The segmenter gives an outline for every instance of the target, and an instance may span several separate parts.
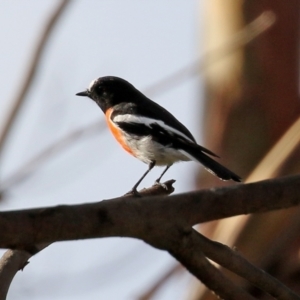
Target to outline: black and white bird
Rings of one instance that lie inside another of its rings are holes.
[[[199,162],[211,173],[223,180],[232,180],[240,182],[241,178],[237,175],[210,157],[219,157],[211,151],[197,144],[196,140],[187,128],[175,118],[172,114],[162,107],[148,98],[127,81],[118,77],[108,76],[93,80],[85,91],[76,94],[76,95],[89,97],[96,102],[105,114],[108,127],[116,139],[120,144],[124,150],[148,165],[148,169],[132,188],[131,192],[137,194],[137,187],[154,166],[166,166],[160,177],[156,181],[158,184],[167,170],[176,162],[193,160]]]

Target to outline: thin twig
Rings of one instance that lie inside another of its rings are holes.
[[[54,143],[43,150],[23,165],[16,171],[10,176],[0,184],[0,191],[4,193],[15,185],[19,184],[33,174],[36,169],[46,163],[48,159],[61,152],[73,143],[81,138],[88,136],[92,134],[100,134],[104,128],[102,121],[98,121],[81,128],[73,131],[64,136]]]
[[[253,21],[246,26],[227,40],[225,44],[220,45],[214,49],[210,49],[199,58],[190,64],[180,69],[171,75],[147,88],[144,91],[146,95],[154,96],[157,93],[161,93],[181,84],[187,79],[196,75],[201,71],[205,70],[208,67],[253,41],[253,40],[266,31],[276,22],[276,15],[271,11],[265,11]]]
[[[62,0],[54,11],[51,15],[46,25],[38,43],[34,51],[29,68],[25,76],[25,79],[17,95],[13,101],[12,100],[13,105],[5,123],[2,131],[0,135],[0,154],[2,153],[6,140],[19,112],[22,105],[23,105],[29,90],[34,80],[37,73],[37,70],[41,60],[48,41],[57,23],[65,11],[66,11],[67,5],[72,1],[68,0]]]
[[[157,279],[155,283],[145,292],[139,297],[137,298],[140,300],[150,300],[157,292],[166,282],[168,280],[173,276],[179,272],[179,271],[183,270],[182,265],[177,263],[175,266],[173,266],[168,270],[161,276]]]

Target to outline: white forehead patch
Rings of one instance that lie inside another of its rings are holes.
[[[96,81],[98,80],[96,79],[94,79],[89,85],[88,90],[92,90],[91,89]]]

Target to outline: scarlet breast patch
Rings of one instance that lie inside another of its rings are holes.
[[[116,126],[111,119],[111,115],[113,112],[113,108],[110,108],[105,112],[107,124],[111,132],[115,138],[125,151],[126,151],[132,155],[135,156],[132,150],[127,144],[124,136],[121,129]]]

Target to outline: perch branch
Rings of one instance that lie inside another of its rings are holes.
[[[23,270],[28,263],[28,259],[34,254],[35,254],[51,244],[52,243],[45,243],[37,245],[36,247],[31,247],[34,251],[31,253],[25,250],[7,250],[4,254],[0,260],[0,300],[5,300],[8,291],[11,283],[14,277],[19,270]],[[139,192],[141,196],[151,196],[166,195],[170,194],[174,191],[174,187],[171,185],[176,181],[170,180],[164,183],[166,188],[165,188],[160,185],[155,185],[147,189],[144,189]]]
[[[299,189],[300,179],[299,175],[247,184],[193,192],[166,197],[146,197],[138,198],[124,197],[93,203],[69,206],[65,205],[54,207],[5,212],[0,212],[0,228],[2,229],[0,237],[0,246],[8,248],[26,250],[33,254],[37,251],[33,245],[58,241],[117,236],[139,238],[157,248],[168,251],[188,268],[188,270],[205,283],[220,296],[228,295],[225,286],[220,287],[211,282],[206,278],[208,274],[216,277],[224,275],[218,273],[200,257],[202,252],[208,257],[234,272],[279,299],[300,299],[283,285],[278,284],[277,280],[257,269],[230,249],[217,243],[209,242],[198,234],[196,238],[192,226],[198,223],[239,214],[262,212],[291,207],[300,204],[300,193]],[[233,293],[244,293],[244,291],[236,288]],[[162,188],[154,185],[153,189]],[[206,265],[205,271],[199,272]],[[195,250],[194,254],[190,253],[191,249]]]

